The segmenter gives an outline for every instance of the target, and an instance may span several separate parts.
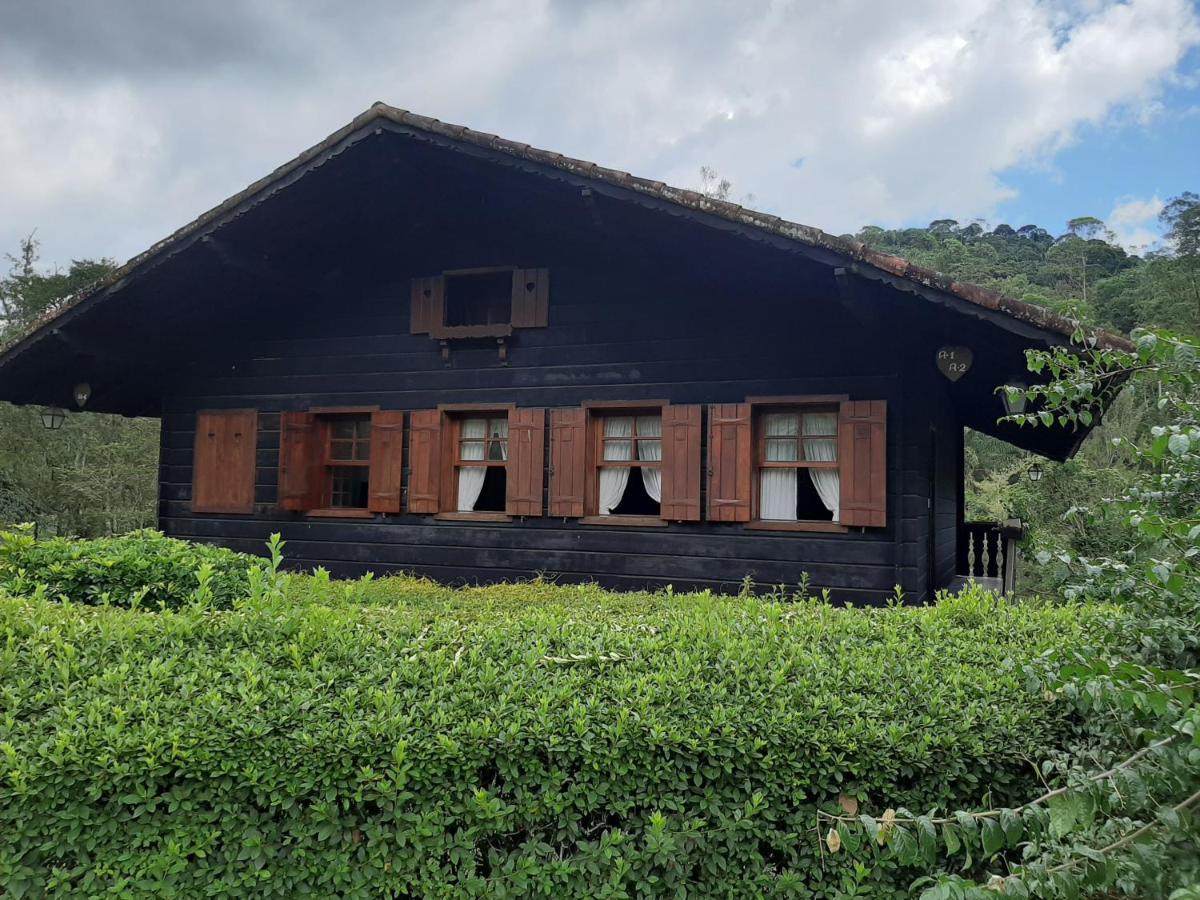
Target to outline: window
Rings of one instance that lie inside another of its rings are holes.
[[[280,509],[320,515],[365,517],[372,513],[396,514],[400,512],[404,412],[366,408],[324,408],[307,411],[288,411],[280,413],[280,456],[277,496]]]
[[[598,417],[600,449],[598,460],[597,514],[601,516],[660,516],[662,495],[662,413],[629,415],[613,414]]]
[[[409,457],[408,512],[416,514],[431,514],[443,519],[505,521],[515,516],[539,516],[543,514],[543,482],[545,471],[545,409],[450,404],[437,409],[412,412]]]
[[[693,522],[701,519],[702,408],[697,405],[672,405],[664,400],[634,402],[590,401],[578,409],[558,408],[551,415],[549,506],[552,516],[579,517],[585,525],[613,524],[665,527],[669,522]]]
[[[838,457],[838,413],[836,409],[792,407],[763,409],[757,416],[758,518],[765,521],[838,521],[841,491]]]
[[[451,327],[510,325],[512,320],[512,270],[486,272],[456,275],[446,275],[445,280],[445,306],[444,325]]]
[[[323,424],[326,437],[324,462],[326,474],[325,501],[322,505],[332,509],[367,509],[368,502],[370,466],[371,414],[326,415],[319,420]]]
[[[502,513],[506,510],[508,445],[509,425],[507,415],[494,415],[485,417],[466,417],[457,421],[457,456],[456,460],[457,500],[456,511],[460,513],[481,512]]]
[[[410,301],[410,333],[427,335],[442,342],[509,337],[515,329],[544,327],[548,326],[549,282],[548,270],[500,267],[443,272],[439,275],[412,279]]]

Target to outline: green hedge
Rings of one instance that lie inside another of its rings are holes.
[[[63,596],[76,603],[175,608],[191,599],[199,586],[197,574],[202,565],[211,567],[211,603],[218,607],[230,607],[236,598],[246,594],[249,569],[262,565],[257,558],[222,548],[168,538],[153,530],[136,531],[120,537],[86,540],[57,538],[35,541],[29,529],[0,530],[0,588],[16,595],[27,595],[41,587],[52,600]]]
[[[979,594],[926,609],[841,610],[811,602],[789,604],[702,595],[622,595],[536,583],[454,591],[409,578],[346,584],[294,578],[288,599],[249,601],[223,612],[198,603],[161,613],[0,596],[0,881],[10,895],[454,897],[811,896],[905,896],[912,873],[820,854],[814,811],[846,794],[877,814],[883,802],[915,809],[971,804],[991,789],[995,804],[1033,792],[1032,761],[1060,743],[1069,720],[1062,703],[1025,691],[1020,662],[1092,639],[1112,611],[1080,607],[1007,606]]]

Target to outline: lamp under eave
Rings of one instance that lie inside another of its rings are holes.
[[[43,427],[49,430],[59,430],[65,422],[66,415],[66,411],[59,407],[52,406],[43,408],[40,413],[40,416]]]

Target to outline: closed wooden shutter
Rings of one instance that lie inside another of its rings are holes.
[[[548,323],[548,269],[517,269],[513,271],[511,323],[515,327],[545,327]]]
[[[886,400],[869,401],[844,401],[840,404],[839,423],[840,520],[841,524],[853,526],[885,527],[886,521]]]
[[[513,516],[540,516],[542,512],[545,436],[545,410],[540,408],[513,409],[508,416],[508,458],[506,484],[506,513]]]
[[[410,513],[437,513],[439,509],[439,494],[442,464],[442,413],[436,409],[412,412],[410,416],[411,428],[409,461],[410,471],[407,508]]]
[[[584,515],[584,503],[587,468],[586,411],[582,408],[551,409],[550,425],[551,435],[549,500],[549,515],[562,517],[580,517]]]
[[[295,511],[315,509],[320,505],[321,480],[319,474],[321,462],[317,423],[314,416],[307,412],[282,412],[280,419],[280,461],[278,479],[278,504],[281,509]]]
[[[707,507],[709,520],[719,522],[747,522],[751,517],[753,450],[750,404],[713,404],[709,410],[709,428],[708,465],[709,483]]]
[[[401,411],[374,411],[372,420],[369,461],[370,465],[368,508],[371,512],[396,513],[401,512],[402,458],[403,426],[404,415]]]
[[[662,417],[661,518],[673,521],[700,521],[702,413],[699,405],[664,406]]]
[[[225,410],[198,413],[196,427],[192,493],[192,511],[198,513],[253,513],[256,474],[257,412],[253,410]]]
[[[411,288],[410,331],[414,334],[428,334],[431,330],[444,324],[444,281],[442,276],[413,278]]]

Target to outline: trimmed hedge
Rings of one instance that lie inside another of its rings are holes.
[[[191,599],[199,585],[197,574],[202,565],[211,567],[211,603],[219,608],[232,606],[234,599],[247,593],[249,569],[262,566],[262,560],[223,548],[168,538],[154,530],[136,531],[120,537],[85,540],[59,538],[35,540],[28,529],[0,530],[0,589],[23,596],[42,587],[52,600],[64,596],[75,603],[175,608]]]
[[[226,612],[198,603],[162,613],[0,596],[0,693],[0,882],[11,896],[333,896],[364,897],[905,896],[913,874],[884,859],[869,865],[821,854],[814,811],[847,794],[878,815],[882,803],[919,810],[970,805],[988,790],[999,805],[1036,791],[1031,761],[1060,745],[1070,720],[1064,703],[1025,691],[1021,661],[1096,639],[1109,608],[1005,605],[980,592],[929,608],[845,610],[807,601],[792,604],[713,596],[625,595],[536,583],[454,591],[411,578],[340,584],[320,577],[291,579],[288,598],[247,601]]]

